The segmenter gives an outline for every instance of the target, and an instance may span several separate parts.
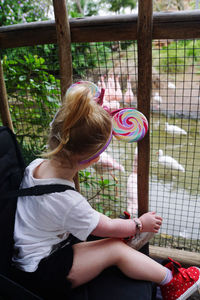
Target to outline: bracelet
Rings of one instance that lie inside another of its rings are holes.
[[[136,234],[141,232],[142,230],[142,226],[143,228],[142,223],[138,218],[134,218],[133,221],[135,222],[136,228]]]

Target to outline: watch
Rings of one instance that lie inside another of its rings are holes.
[[[133,221],[135,222],[136,228],[136,234],[141,232],[142,230],[142,223],[138,218],[134,218]]]

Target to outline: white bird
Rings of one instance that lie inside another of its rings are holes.
[[[160,105],[162,102],[162,98],[158,92],[155,92],[154,97],[153,95],[153,100],[157,103],[157,107],[159,110]]]
[[[165,131],[171,134],[176,135],[187,135],[187,132],[183,129],[175,125],[171,125],[167,123],[169,122],[166,122],[165,125]]]
[[[125,171],[124,167],[115,160],[113,159],[111,155],[104,151],[100,156],[100,157],[99,161],[94,164],[93,165],[94,169],[100,174],[102,174],[106,172],[109,172],[113,170],[117,170],[122,172],[126,172]]]
[[[174,83],[170,82],[168,82],[168,88],[175,89],[176,87]]]
[[[158,160],[159,164],[166,168],[172,170],[170,171],[174,170],[181,171],[181,172],[185,172],[185,170],[183,166],[176,161],[173,157],[169,156],[166,155],[166,156],[163,155],[163,151],[160,149],[158,152]]]
[[[162,103],[162,98],[158,92],[155,92],[154,97],[153,95],[153,99],[159,104]]]
[[[183,238],[189,238],[189,235],[186,228],[184,228],[182,232],[181,230],[179,233],[179,236]]]
[[[132,172],[129,176],[127,182],[127,208],[128,212],[132,215],[137,215],[138,207],[138,203],[137,184],[137,165],[138,159],[137,146],[135,149],[133,168]]]
[[[154,123],[153,124],[155,129],[156,129],[157,131],[160,126],[160,121],[159,120]]]
[[[128,76],[127,83],[127,90],[125,94],[124,95],[124,101],[125,103],[132,104],[134,101],[134,95],[131,87],[131,83],[129,78]]]

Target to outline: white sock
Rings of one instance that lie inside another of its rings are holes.
[[[160,284],[160,285],[164,286],[162,285],[165,285],[171,281],[173,277],[171,270],[167,269],[169,268],[164,268],[166,269],[166,276],[165,277]]]

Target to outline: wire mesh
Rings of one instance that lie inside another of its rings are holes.
[[[199,251],[200,221],[199,223],[200,211],[199,175],[200,169],[200,124],[199,120],[200,116],[199,79],[200,40],[164,40],[162,41],[153,41],[153,71],[159,78],[159,86],[153,86],[152,92],[151,123],[152,128],[151,135],[151,169],[150,192],[150,200],[151,208],[162,214],[164,218],[164,223],[161,230],[161,234],[157,236],[154,242],[160,245],[170,246],[175,248],[193,251]]]
[[[153,42],[153,70],[150,132],[151,144],[150,183],[149,204],[150,208],[163,216],[164,220],[160,233],[150,242],[155,245],[165,246],[199,252],[200,248],[199,238],[200,234],[200,188],[199,183],[200,163],[200,121],[199,102],[200,98],[199,85],[200,40],[186,40],[182,41],[170,40],[161,40]],[[60,99],[59,90],[59,70],[57,46],[53,45],[46,45],[42,46],[22,48],[10,50],[1,53],[4,61],[4,71],[9,98],[9,103],[16,133],[23,144],[28,161],[45,147],[46,140],[49,124],[58,108]],[[137,43],[133,41],[118,42],[86,43],[72,43],[73,73],[74,81],[81,79],[90,80],[100,86],[106,87],[106,105],[114,109],[121,107],[137,107]],[[81,191],[95,209],[111,217],[117,217],[125,210],[130,211],[132,215],[137,215],[137,144],[120,142],[113,138],[112,142],[97,164],[87,170],[80,172],[80,183]],[[177,161],[172,163],[169,157]],[[16,68],[18,76],[14,75]],[[29,68],[33,65],[34,69]]]

